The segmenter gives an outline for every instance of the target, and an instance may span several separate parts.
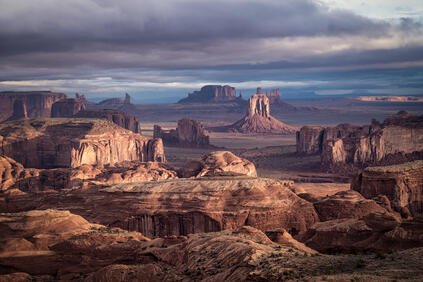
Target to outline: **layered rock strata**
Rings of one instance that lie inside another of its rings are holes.
[[[216,128],[212,129],[216,131],[237,132],[247,134],[292,134],[296,132],[296,128],[288,125],[276,119],[270,115],[270,105],[269,100],[267,96],[263,94],[254,94],[249,100],[249,105],[246,116],[240,120],[231,125],[223,127]]]
[[[28,118],[51,117],[51,109],[53,104],[58,101],[66,98],[67,96],[62,93],[56,93],[48,91],[33,91],[29,92],[0,92],[0,121],[10,120],[21,119],[25,116],[24,109],[26,109],[27,116]]]
[[[369,199],[384,197],[388,198],[388,205],[394,210],[401,213],[402,216],[406,218],[410,216],[423,216],[423,160],[413,162],[390,166],[376,167],[369,167],[355,177],[352,182],[351,188],[359,192],[365,197]]]
[[[111,164],[126,161],[165,161],[163,146],[161,139],[151,139],[124,129],[107,120],[93,119],[37,119],[33,120],[9,122],[0,125],[1,153],[12,158],[21,163],[26,167],[39,168],[76,167],[86,164],[95,165]]]
[[[218,102],[235,100],[237,99],[236,92],[235,88],[228,85],[223,86],[219,85],[207,85],[202,87],[200,91],[195,91],[192,93],[188,94],[188,97],[180,100],[178,103],[203,103]]]
[[[171,130],[167,131],[163,130],[160,126],[156,125],[154,127],[154,138],[161,138],[166,146],[172,146],[204,148],[212,147],[209,141],[209,137],[206,131],[201,123],[197,121],[185,118],[178,120],[178,124],[176,130]]]
[[[303,154],[315,154],[319,148],[321,156],[321,161],[323,166],[329,168],[345,165],[349,165],[361,167],[372,164],[395,163],[403,162],[408,159],[419,158],[423,157],[423,116],[414,116],[410,115],[405,112],[401,112],[388,118],[381,124],[374,120],[371,125],[361,126],[357,126],[346,124],[342,124],[335,127],[329,127],[325,128],[317,127],[303,127],[297,134],[297,152]]]

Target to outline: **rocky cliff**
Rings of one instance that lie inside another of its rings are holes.
[[[402,216],[406,218],[410,216],[419,216],[423,215],[423,160],[396,165],[376,167],[369,167],[355,177],[352,182],[351,188],[359,192],[365,197],[369,199],[380,197],[386,197],[389,201],[389,205],[394,210],[401,213]]]
[[[8,122],[0,125],[1,153],[12,158],[21,163],[26,167],[41,168],[70,167],[77,167],[84,164],[97,165],[115,163],[127,160],[154,161],[165,161],[161,139],[156,140],[136,134],[122,128],[107,120],[95,119],[61,119],[39,119],[22,121]]]
[[[311,154],[316,153],[318,147],[320,152],[322,165],[327,168],[341,167],[347,165],[362,167],[372,164],[395,163],[405,162],[408,159],[423,158],[423,116],[414,116],[410,115],[405,112],[400,112],[388,118],[382,124],[374,120],[371,125],[359,126],[343,124],[333,127],[322,128],[318,127],[303,127],[297,134],[297,152],[302,153]]]
[[[163,131],[160,126],[154,125],[154,138],[161,138],[166,146],[175,146],[186,147],[205,148],[212,147],[209,142],[209,137],[206,131],[201,123],[197,121],[185,118],[178,120],[178,125],[176,130]]]
[[[85,109],[86,109],[86,104],[84,99],[78,98],[67,98],[56,102],[52,105],[51,116],[52,117],[54,118],[59,117],[72,117],[79,112]]]
[[[218,102],[235,100],[237,99],[236,92],[235,88],[228,85],[223,86],[219,85],[207,85],[202,87],[200,91],[195,91],[192,93],[188,94],[188,97],[180,100],[178,103],[199,103]]]
[[[47,91],[32,91],[30,92],[0,92],[0,122],[8,119],[13,120],[12,116],[16,116],[16,119],[21,119],[24,114],[24,109],[26,107],[27,117],[32,118],[47,117],[51,117],[51,109],[53,104],[58,101],[62,99],[66,98],[66,95],[61,93],[55,93]],[[15,104],[16,100],[21,101]]]
[[[276,119],[270,115],[270,105],[269,100],[267,96],[263,94],[255,94],[249,99],[247,113],[245,117],[231,125],[222,127],[212,128],[213,131],[238,132],[248,134],[292,134],[296,132],[296,128],[288,125]]]
[[[137,118],[119,110],[105,109],[99,110],[101,109],[86,109],[81,111],[80,111],[74,115],[74,117],[81,118],[91,118],[106,119],[111,121],[118,125],[135,133],[141,133],[140,121]]]

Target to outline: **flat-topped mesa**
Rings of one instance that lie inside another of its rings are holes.
[[[276,104],[281,102],[280,95],[280,90],[278,89],[273,89],[269,91],[269,90],[266,91],[266,95],[269,99],[270,104]]]
[[[318,147],[321,157],[321,162],[324,167],[329,168],[340,168],[346,165],[350,166],[363,167],[374,164],[378,165],[383,164],[396,164],[415,159],[419,159],[423,158],[423,116],[414,116],[404,112],[401,112],[388,118],[382,124],[373,119],[372,124],[362,126],[343,124],[333,127],[321,128],[323,127],[303,127],[297,134],[297,152],[311,154],[316,153]]]
[[[110,109],[85,109],[80,111],[74,115],[74,117],[81,118],[92,118],[107,119],[124,128],[130,130],[135,133],[141,133],[140,122],[137,118],[128,114],[123,111]]]
[[[267,96],[262,94],[254,94],[249,100],[249,107],[247,113],[250,116],[258,115],[267,118],[270,116],[270,109],[269,100]]]
[[[67,97],[64,93],[55,93],[48,91],[37,91],[19,92],[9,91],[7,92],[0,92],[0,122],[7,120],[21,119],[22,115],[22,109],[26,108],[27,116],[28,118],[51,117],[51,108],[53,104],[58,101]],[[22,101],[15,104],[15,103],[17,100]],[[13,118],[17,116],[20,118]]]
[[[78,95],[77,97],[73,98],[69,98],[63,99],[54,103],[52,106],[51,113],[51,117],[55,118],[58,117],[72,117],[79,112],[86,109],[86,100],[82,98]]]
[[[220,86],[222,85],[207,85],[202,87],[200,91],[195,91],[187,95],[189,97],[181,99],[178,103],[205,103],[216,102],[229,101],[239,99],[236,95],[236,89],[228,85]]]
[[[288,125],[276,119],[270,115],[270,107],[269,100],[267,96],[263,94],[255,94],[249,99],[248,104],[249,106],[245,117],[231,125],[227,126],[213,128],[211,129],[215,131],[232,132],[236,132],[250,134],[293,134],[296,132],[296,128]],[[257,92],[262,92],[261,88],[257,88]]]
[[[39,168],[77,167],[84,164],[95,165],[113,164],[124,161],[152,161],[165,162],[162,139],[152,139],[126,130],[107,120],[99,119],[69,119],[57,118],[55,119],[38,119],[17,121],[4,123],[0,125],[1,154],[8,156],[21,163],[26,167]]]
[[[214,146],[210,145],[209,138],[206,131],[201,123],[197,121],[185,118],[178,120],[178,125],[176,129],[165,131],[160,126],[156,125],[154,127],[154,132],[153,134],[154,138],[161,138],[166,146],[194,147],[196,148],[200,147],[205,148],[212,147]]]

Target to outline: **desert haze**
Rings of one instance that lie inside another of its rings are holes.
[[[0,1],[0,281],[368,281],[423,281],[423,5],[420,1],[302,0],[128,1]]]

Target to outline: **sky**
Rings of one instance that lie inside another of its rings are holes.
[[[48,90],[72,94],[78,92],[94,100],[123,95],[127,91],[137,103],[163,103],[174,102],[206,84],[228,84],[251,95],[256,87],[267,89],[280,88],[283,98],[303,98],[315,95],[423,95],[423,1],[419,0],[229,0],[124,0],[120,1],[100,0],[0,0],[0,91],[15,90]]]

